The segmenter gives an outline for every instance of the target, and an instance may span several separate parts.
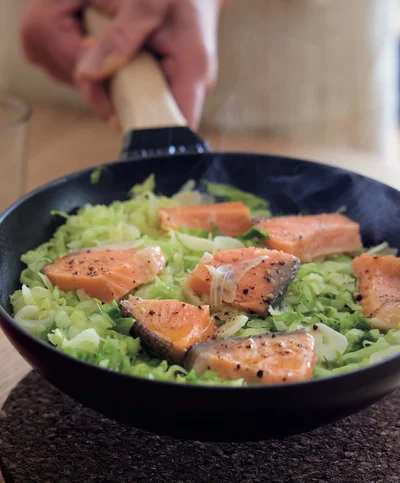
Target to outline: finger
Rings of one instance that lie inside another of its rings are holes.
[[[76,75],[78,79],[97,80],[101,80],[110,76],[115,72],[128,63],[133,56],[142,46],[146,41],[151,33],[157,28],[163,20],[164,16],[167,11],[170,0],[165,0],[161,2],[158,0],[131,0],[127,2],[123,2],[117,16],[112,24],[93,49],[85,53],[79,63],[77,68]]]
[[[171,90],[182,113],[193,128],[197,127],[200,119],[206,91],[214,85],[217,73],[217,43],[216,38],[218,11],[210,2],[194,2],[190,4],[186,2],[181,2],[171,9],[168,23],[149,39],[151,47],[163,57],[162,64],[170,85]]]
[[[93,81],[81,80],[76,82],[76,85],[82,96],[93,109],[97,117],[108,123],[117,130],[120,130],[120,128],[115,111],[110,99],[105,83]],[[93,37],[85,37],[83,44],[82,54],[87,50],[94,47],[98,40]]]
[[[23,36],[23,43],[27,57],[31,62],[44,68],[50,75],[66,82],[72,82],[74,70],[81,50],[83,38],[78,25],[73,19],[68,18],[64,19],[58,19],[57,24],[32,25],[24,29]]]
[[[192,129],[196,130],[200,120],[206,92],[206,83],[205,79],[199,79],[191,73],[188,69],[182,71],[182,64],[178,61],[172,58],[168,58],[162,61],[162,65],[169,81],[171,92],[175,99],[179,108],[186,119],[189,125]]]
[[[85,40],[81,31],[79,23],[77,20],[69,17],[65,17],[60,20],[58,32],[54,32],[52,36],[48,41],[52,41],[52,46],[49,50],[49,56],[54,65],[58,66],[59,69],[63,71],[69,82],[73,82],[74,72],[80,56],[84,48]]]
[[[33,63],[42,67],[54,78],[67,82],[71,82],[74,68],[76,64],[83,38],[78,21],[73,17],[73,13],[84,4],[85,0],[66,0],[62,2],[49,1],[45,5],[41,2],[33,0],[24,11],[21,24],[21,31],[22,43],[26,57]]]
[[[96,82],[83,80],[76,84],[78,88],[84,98],[93,109],[98,117],[104,121],[107,122],[114,116],[116,115],[114,108],[106,91],[105,87],[101,84]]]

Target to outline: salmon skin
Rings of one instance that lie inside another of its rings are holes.
[[[161,225],[161,229],[165,231],[169,229],[177,230],[181,226],[194,229],[201,229],[211,231],[216,227],[221,231],[223,235],[235,237],[239,236],[246,232],[252,225],[252,219],[248,207],[241,202],[228,202],[222,203],[192,206],[182,206],[160,209],[158,213]]]
[[[242,337],[210,341],[195,346],[190,350],[185,363],[186,369],[195,371],[198,377],[208,370],[217,372],[222,379],[229,380],[234,380],[242,378],[249,384],[281,384],[307,380],[312,378],[317,359],[314,338],[305,330],[294,331],[294,332],[270,334],[248,337]]]
[[[300,258],[301,262],[309,262],[318,257],[334,254],[359,252],[362,248],[362,244],[359,224],[345,216],[341,214],[334,213],[305,216],[295,216],[279,217],[266,219],[255,225],[268,233],[269,237],[265,242],[266,246],[271,249],[281,250],[294,255]]]
[[[299,267],[299,259],[293,255],[279,251],[251,247],[245,248],[218,251],[212,255],[205,255],[199,265],[190,276],[189,283],[192,290],[203,300],[207,300],[213,308],[225,305],[231,306],[240,310],[249,311],[262,315],[267,315],[269,307],[278,301],[283,294],[288,284],[295,276]]]
[[[55,285],[65,292],[80,289],[84,290],[88,296],[96,298],[105,303],[110,303],[114,300],[118,300],[137,287],[150,282],[161,272],[165,265],[166,261],[160,247],[156,246],[141,249],[95,248],[69,254],[44,267],[42,271],[51,281]]]
[[[131,329],[132,335],[139,337],[150,353],[162,359],[166,358],[172,363],[182,364],[187,352],[194,344],[203,342],[215,335],[216,327],[208,306],[195,306],[176,300],[147,300],[131,296],[126,300],[121,301],[119,305],[122,313],[125,317],[132,317],[136,320]]]
[[[377,328],[384,330],[389,330],[396,327],[400,322],[400,259],[391,255],[383,256],[372,256],[367,254],[363,254],[352,261],[353,269],[359,280],[357,300],[362,307],[364,316],[371,319],[371,324]]]

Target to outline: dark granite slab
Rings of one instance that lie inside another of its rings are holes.
[[[182,441],[161,437],[115,423],[78,404],[55,389],[37,374],[31,373],[17,386],[8,399],[0,416],[0,453],[3,471],[7,482],[24,483],[78,483],[107,482],[118,483],[147,482],[171,482],[175,483],[212,482],[351,482],[400,483],[400,391],[360,413],[335,424],[304,434],[278,440],[241,444]],[[268,414],[253,414],[248,424],[257,424],[257,418],[268,418]]]

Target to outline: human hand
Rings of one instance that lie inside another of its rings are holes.
[[[172,92],[182,112],[192,127],[196,127],[200,117],[206,89],[212,87],[217,75],[217,24],[223,0],[62,0],[30,0],[25,12],[22,24],[23,43],[28,57],[31,61],[45,68],[52,77],[65,82],[75,83],[100,118],[113,124],[117,123],[116,115],[108,94],[106,81],[145,45],[158,55]],[[100,39],[84,38],[74,14],[82,7],[89,4],[115,18],[106,32]]]
[[[76,13],[86,4],[85,0],[27,0],[21,21],[21,34],[24,53],[29,61],[43,68],[55,80],[72,84],[74,80],[73,74],[79,57],[84,49],[85,41]]]

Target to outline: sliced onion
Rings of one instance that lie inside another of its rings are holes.
[[[345,336],[322,323],[312,325],[309,329],[310,334],[314,337],[316,347],[317,357],[320,359],[325,359],[329,361],[336,360],[338,353],[343,354],[348,346],[348,341]]]
[[[382,350],[372,354],[370,357],[370,363],[376,363],[381,361],[389,357],[396,355],[400,353],[400,347],[398,344],[397,346],[393,346],[388,348],[384,350]]]
[[[214,245],[213,241],[203,238],[197,237],[190,235],[182,233],[177,232],[176,235],[178,239],[184,246],[190,250],[198,252],[204,252],[213,251]]]
[[[197,191],[183,191],[178,193],[172,198],[176,201],[181,205],[188,206],[193,206],[200,205],[202,201],[201,194]]]
[[[214,247],[213,251],[234,249],[239,248],[243,248],[244,244],[239,240],[235,238],[231,237],[223,236],[217,236],[214,240]]]
[[[385,250],[389,246],[387,242],[384,242],[380,244],[371,248],[367,251],[366,250],[366,254],[371,255],[377,254],[378,253],[383,250]]]
[[[216,334],[216,338],[219,339],[227,338],[232,336],[246,324],[249,318],[243,315],[239,315],[230,319],[226,322],[217,330]]]

